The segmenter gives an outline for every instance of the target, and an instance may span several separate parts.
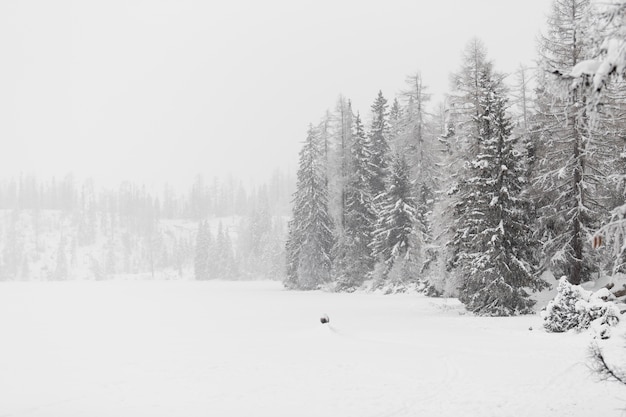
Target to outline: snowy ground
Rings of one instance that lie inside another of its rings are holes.
[[[626,408],[626,389],[615,383],[598,382],[588,369],[586,356],[591,334],[547,334],[542,330],[539,316],[508,318],[479,318],[466,315],[456,300],[432,299],[417,295],[338,294],[283,291],[278,282],[243,283],[162,281],[158,282],[97,282],[1,283],[0,288],[0,417],[120,417],[269,416],[273,417],[492,416],[623,416]],[[318,323],[323,312],[330,316],[330,326]]]

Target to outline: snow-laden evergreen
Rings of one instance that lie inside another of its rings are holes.
[[[371,147],[370,164],[375,174],[370,180],[370,187],[375,198],[386,190],[386,181],[388,173],[389,159],[390,148],[388,138],[390,126],[389,125],[389,113],[387,101],[380,90],[371,108],[372,118],[368,138],[371,143]]]
[[[416,199],[413,195],[413,185],[410,179],[410,170],[405,158],[402,154],[394,154],[391,164],[387,191],[378,196],[378,219],[374,233],[373,250],[373,255],[379,263],[380,273],[376,278],[380,281],[377,285],[383,285],[394,265],[398,271],[393,277],[395,281],[392,285],[403,284],[411,280],[415,281],[419,270],[418,259],[419,242],[422,230],[418,230],[419,223]]]
[[[359,115],[357,115],[354,122],[354,131],[352,145],[350,149],[351,157],[351,163],[348,168],[350,173],[346,187],[345,200],[346,211],[343,234],[337,243],[337,253],[335,271],[337,281],[336,289],[340,291],[352,291],[360,286],[373,270],[375,260],[372,254],[371,244],[373,240],[374,225],[376,221],[376,213],[373,192],[371,188],[372,179],[376,174],[371,161],[371,143],[367,138]]]
[[[296,190],[294,197],[293,217],[289,224],[288,237],[286,246],[288,267],[285,287],[292,289],[317,289],[323,284],[329,282],[331,275],[333,239],[333,223],[328,211],[328,192],[323,149],[318,133],[313,127],[309,127],[308,133],[303,147],[300,152],[300,158]]]
[[[620,310],[616,304],[602,298],[611,293],[605,288],[597,293],[590,292],[577,285],[570,284],[566,277],[562,277],[558,282],[557,294],[553,300],[549,302],[542,314],[544,328],[551,332],[562,332],[574,329],[581,331],[587,329],[593,324],[597,325],[597,331],[602,338],[607,338],[611,335],[609,327],[619,324],[621,315]]]
[[[206,280],[212,277],[212,271],[210,267],[210,260],[211,236],[208,221],[204,220],[199,222],[196,238],[194,265],[194,276],[196,280]]]
[[[510,118],[505,113],[506,103],[500,83],[494,80],[490,71],[486,69],[480,73],[479,84],[478,110],[475,120],[478,132],[476,157],[469,161],[468,171],[470,176],[461,184],[455,209],[455,235],[452,244],[456,252],[455,265],[462,273],[462,284],[460,290],[460,298],[469,310],[479,315],[508,315],[530,313],[533,303],[529,298],[526,288],[541,288],[542,282],[536,277],[533,256],[533,247],[536,243],[531,238],[529,205],[522,194],[525,185],[523,157],[516,147],[516,138],[511,136]]]
[[[215,245],[212,257],[214,267],[212,269],[213,274],[223,279],[234,279],[239,276],[238,269],[238,265],[236,261],[230,234],[220,221],[218,228]]]

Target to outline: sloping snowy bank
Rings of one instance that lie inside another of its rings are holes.
[[[592,333],[549,334],[543,331],[539,315],[509,318],[482,318],[466,315],[456,299],[430,299],[420,295],[340,294],[284,291],[278,282],[160,282],[91,282],[3,283],[0,287],[0,416],[32,417],[246,416],[339,416],[343,417],[406,416],[622,416],[626,403],[626,390],[620,385],[598,381],[588,368],[588,349]],[[325,313],[330,317],[330,325],[321,325],[318,318]]]

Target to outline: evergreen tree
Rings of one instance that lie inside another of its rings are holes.
[[[371,108],[372,112],[372,120],[369,135],[369,140],[371,144],[370,164],[376,174],[372,176],[370,185],[373,196],[375,197],[381,194],[385,191],[388,165],[388,156],[390,148],[388,143],[389,125],[388,116],[389,118],[387,101],[383,96],[380,90],[377,97]]]
[[[511,121],[505,114],[506,103],[499,83],[493,80],[490,70],[486,69],[480,74],[479,85],[481,92],[478,103],[479,109],[475,122],[478,128],[478,154],[470,161],[469,168],[470,177],[463,184],[459,199],[456,204],[455,236],[452,243],[456,251],[455,265],[462,271],[464,277],[460,290],[460,299],[470,311],[482,315],[508,315],[529,313],[533,304],[524,288],[540,288],[543,282],[535,277],[532,257],[534,244],[529,226],[528,205],[522,194],[525,185],[523,159],[516,147],[517,138],[511,138]]]
[[[369,275],[373,269],[375,259],[372,254],[373,226],[375,222],[376,216],[371,188],[372,178],[376,174],[371,162],[371,143],[366,136],[359,115],[357,115],[354,124],[353,141],[350,149],[351,157],[351,162],[349,166],[349,176],[346,188],[346,209],[344,231],[337,244],[335,269],[337,277],[336,290],[341,291],[353,291],[360,286]]]
[[[199,222],[198,230],[196,238],[196,242],[194,266],[194,276],[196,280],[207,280],[211,277],[212,271],[210,271],[209,262],[209,253],[211,242],[211,236],[208,221],[204,220]]]
[[[241,263],[249,271],[254,271],[258,276],[262,276],[268,278],[271,276],[269,272],[270,268],[269,261],[267,254],[272,241],[273,224],[271,215],[266,187],[262,187],[259,191],[257,198],[257,202],[250,212],[246,219],[242,223],[238,236],[238,252]]]
[[[218,229],[216,239],[214,251],[214,257],[216,265],[215,275],[221,279],[234,279],[238,277],[238,270],[230,236],[227,230],[223,227],[221,221],[218,225]]]
[[[333,245],[333,224],[328,211],[328,195],[327,182],[324,168],[322,148],[316,131],[310,126],[307,138],[300,153],[300,157],[296,191],[294,197],[293,217],[289,224],[289,235],[286,247],[288,264],[287,269],[288,274],[285,282],[286,288],[297,289],[317,289],[324,283],[329,282],[332,263],[331,253]]]
[[[379,197],[381,201],[376,230],[374,231],[373,254],[377,261],[381,263],[382,279],[386,279],[396,260],[411,260],[412,264],[416,262],[415,255],[417,250],[416,231],[418,220],[417,204],[413,195],[413,185],[409,177],[410,169],[403,155],[397,154],[393,157],[389,181],[388,190]],[[415,277],[407,276],[398,276],[401,281]],[[412,265],[411,271],[417,271],[416,265]]]
[[[394,100],[389,111],[388,124],[388,136],[387,140],[390,146],[399,140],[402,132],[403,122],[403,109],[396,97]]]
[[[438,214],[431,222],[432,232],[437,251],[431,255],[434,260],[435,277],[431,283],[434,291],[438,293],[444,292],[456,296],[463,277],[461,276],[455,260],[459,249],[452,244],[455,232],[455,222],[459,214],[455,205],[465,199],[463,181],[470,176],[468,161],[476,157],[478,150],[479,127],[477,123],[479,119],[481,90],[479,81],[481,73],[492,73],[492,63],[488,60],[486,47],[479,39],[472,39],[463,50],[461,68],[451,75],[451,93],[447,98],[444,111],[444,126],[439,138],[441,148],[438,180],[440,192],[433,206],[433,211]]]

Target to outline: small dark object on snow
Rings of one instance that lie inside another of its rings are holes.
[[[329,317],[325,314],[320,318],[320,322],[323,324],[326,324],[330,322],[330,321]]]

